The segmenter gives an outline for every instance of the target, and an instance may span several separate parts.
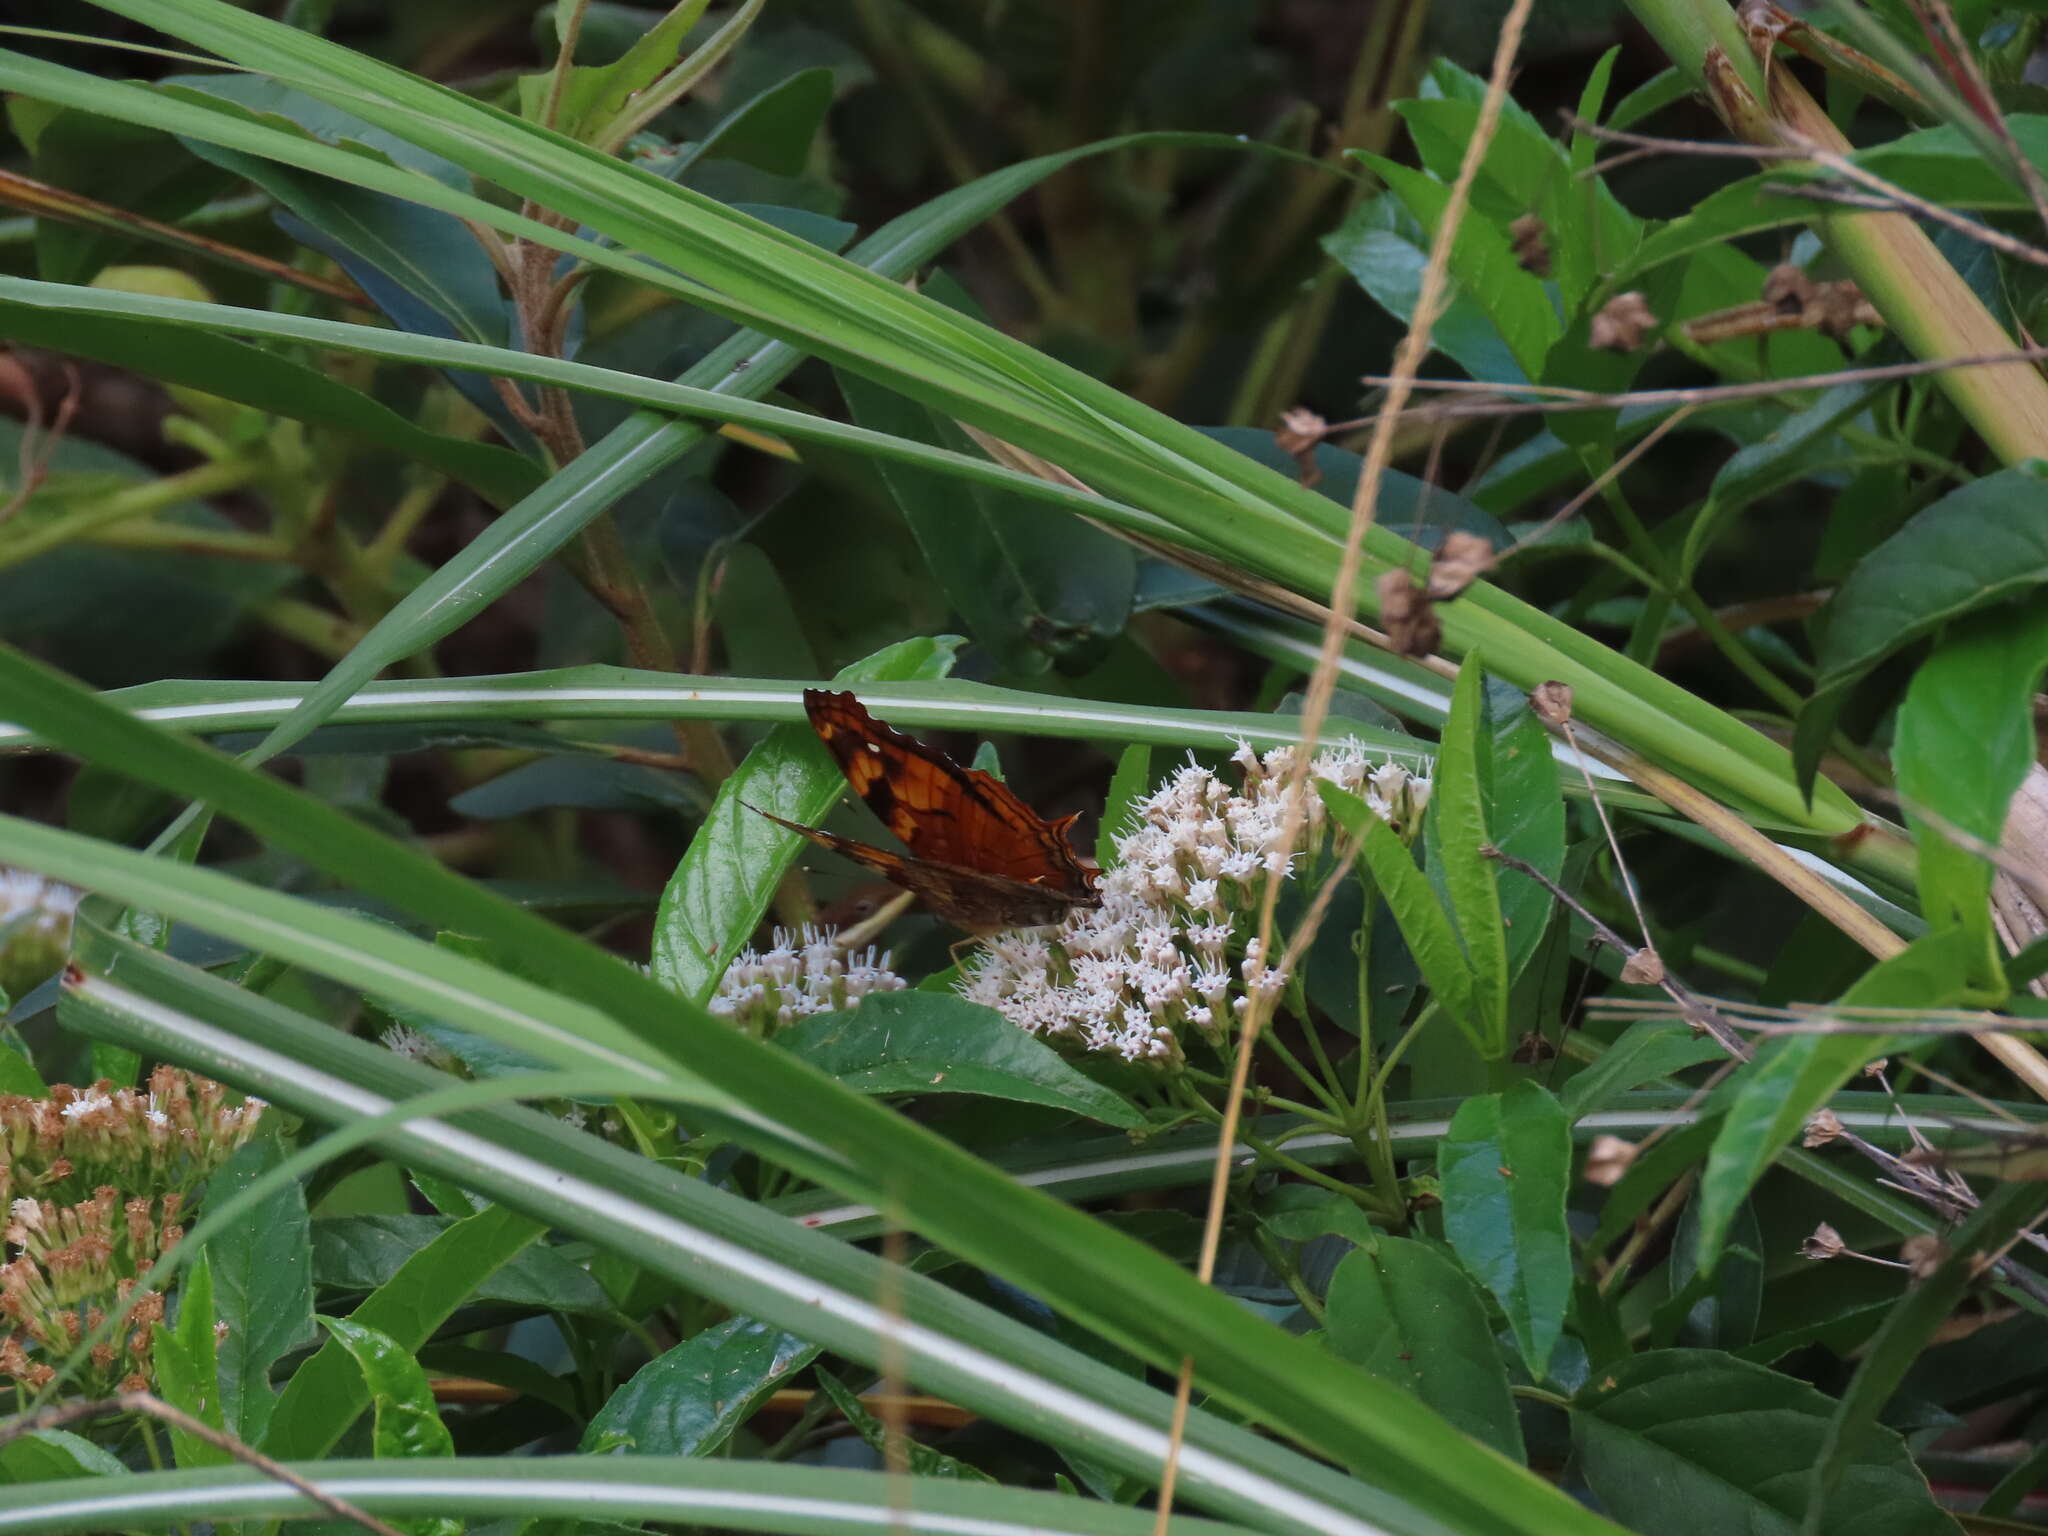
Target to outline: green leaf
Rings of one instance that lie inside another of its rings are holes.
[[[1362,800],[1318,777],[1312,781],[1323,801],[1347,832],[1360,837],[1360,853],[1381,896],[1385,899],[1436,1003],[1447,1012],[1483,1054],[1493,1050],[1498,1043],[1486,1033],[1479,1014],[1471,972],[1459,937],[1424,873],[1416,867],[1411,849]]]
[[[1842,1495],[1843,1481],[1871,1447],[1881,1414],[1916,1362],[1935,1342],[1936,1332],[1983,1277],[1982,1261],[2007,1249],[2013,1236],[2032,1227],[2048,1204],[2048,1185],[2008,1184],[1993,1190],[1948,1238],[1950,1251],[1932,1275],[1920,1280],[1890,1311],[1868,1346],[1831,1422],[1813,1471],[1806,1529],[1817,1532],[1828,1528],[1823,1511]]]
[[[721,784],[715,800],[662,894],[652,938],[651,974],[664,985],[701,1003],[710,996],[732,959],[754,934],[781,879],[805,844],[801,838],[774,825],[756,811],[814,825],[844,792],[846,780],[807,724],[792,724],[773,728]],[[950,670],[959,641],[952,637],[902,642],[841,671],[834,680],[843,685],[942,677]]]
[[[1472,1003],[1482,1054],[1495,1061],[1504,1058],[1509,1050],[1507,1014],[1509,970],[1495,862],[1483,852],[1491,843],[1487,819],[1490,761],[1481,762],[1482,715],[1485,711],[1484,676],[1478,656],[1472,654],[1461,665],[1441,741],[1428,811],[1428,857],[1440,883],[1472,977]],[[1560,826],[1558,856],[1562,856]]]
[[[940,586],[977,641],[990,651],[1004,670],[1024,676],[1045,672],[1056,658],[1102,644],[1121,630],[1135,589],[1136,561],[1129,545],[1071,515],[1058,513],[982,487],[963,487],[951,477],[903,463],[884,463],[877,469]],[[854,421],[872,430],[958,449],[969,446],[966,437],[923,407],[848,372],[838,378]]]
[[[569,137],[586,139],[609,124],[637,92],[652,84],[677,61],[686,36],[708,7],[709,0],[682,0],[644,30],[620,57],[604,65],[571,65],[563,85],[554,126]],[[539,115],[530,109],[549,94],[553,77],[544,73],[520,79],[522,106],[530,117]]]
[[[1487,699],[1490,730],[1485,743],[1487,754],[1485,825],[1493,845],[1532,866],[1555,882],[1563,873],[1566,844],[1566,824],[1560,770],[1547,732],[1531,710],[1526,693],[1489,682]],[[1538,953],[1555,903],[1548,889],[1525,874],[1488,863],[1496,881],[1509,978],[1520,975]]]
[[[172,225],[233,183],[221,171],[196,159],[169,135],[75,110],[54,111],[33,135],[33,177],[47,185],[83,193],[103,204]],[[105,266],[137,260],[162,248],[115,225],[77,224],[56,218],[38,218],[35,236],[36,272],[51,282],[90,283]]]
[[[700,153],[689,158],[721,158],[737,160],[777,175],[795,177],[805,172],[812,144],[834,99],[835,77],[831,68],[801,69],[736,108],[706,134]]]
[[[640,1367],[591,1419],[580,1442],[583,1451],[620,1450],[636,1455],[697,1456],[713,1455],[788,1377],[807,1366],[819,1353],[819,1347],[742,1315],[708,1328]]]
[[[1524,376],[1535,377],[1541,372],[1545,354],[1563,332],[1557,310],[1542,281],[1521,267],[1501,226],[1469,207],[1454,238],[1449,270],[1463,293],[1481,306],[1507,344]],[[1424,173],[1377,154],[1355,149],[1350,154],[1381,178],[1423,228],[1426,244],[1444,215],[1450,189]]]
[[[1323,249],[1391,316],[1405,322],[1412,320],[1427,259],[1427,235],[1391,191],[1362,200],[1346,216],[1342,224],[1321,241]],[[1461,290],[1454,292],[1431,332],[1432,345],[1476,378],[1501,382],[1527,382],[1529,376],[1479,298]]]
[[[0,1094],[15,1094],[27,1097],[48,1097],[48,1087],[30,1061],[12,1046],[0,1045]],[[4,994],[0,994],[0,1005],[5,1003]],[[0,1015],[4,1015],[4,1005],[0,1007]]]
[[[32,1484],[88,1477],[132,1478],[133,1472],[118,1457],[78,1435],[65,1430],[36,1430],[25,1433],[0,1447],[0,1484]]]
[[[353,1320],[321,1316],[316,1321],[346,1350],[358,1366],[375,1408],[374,1444],[376,1457],[407,1459],[454,1456],[453,1440],[438,1413],[429,1381],[410,1352],[381,1331]]]
[[[1142,742],[1130,742],[1119,754],[1111,779],[1099,825],[1095,852],[1097,865],[1105,870],[1117,864],[1117,837],[1130,828],[1135,819],[1135,806],[1149,794],[1152,788],[1150,747]]]
[[[268,1382],[271,1365],[312,1337],[312,1290],[308,1219],[302,1188],[294,1183],[261,1203],[206,1245],[213,1269],[216,1319],[228,1326],[218,1351],[224,1428],[246,1444],[262,1442],[277,1400]],[[276,1140],[265,1138],[247,1143],[210,1180],[206,1191],[210,1202],[224,1202],[277,1164],[284,1154]]]
[[[351,1313],[351,1318],[404,1348],[421,1349],[464,1301],[478,1292],[508,1264],[514,1264],[544,1232],[545,1224],[503,1206],[492,1206],[451,1224],[392,1269],[388,1278]],[[339,1339],[331,1339],[296,1369],[280,1396],[262,1448],[277,1459],[308,1460],[328,1454],[370,1399],[367,1382]]]
[[[2038,755],[2032,705],[2036,683],[2048,661],[2048,608],[2035,603],[2029,610],[2010,607],[1972,617],[1950,631],[1915,675],[1899,712],[1892,755],[1900,793],[1919,852],[1918,873],[1922,912],[1933,925],[1958,925],[1976,936],[1981,957],[1974,981],[1995,1001],[2004,984],[2002,958],[1988,900],[1994,869],[1982,850],[2001,846],[2009,804]],[[1959,847],[1957,834],[1974,844]]]
[[[595,1314],[610,1310],[604,1291],[586,1271],[550,1248],[520,1241],[521,1223],[508,1223],[503,1211],[490,1221],[490,1208],[459,1220],[406,1213],[388,1213],[315,1219],[311,1227],[314,1284],[324,1289],[349,1293],[371,1292],[390,1285],[409,1270],[414,1284],[439,1295],[460,1279],[469,1285],[462,1299],[533,1309]],[[466,1235],[448,1236],[462,1226]]]
[[[1642,1354],[1598,1373],[1572,1405],[1574,1440],[1584,1477],[1605,1510],[1631,1528],[1673,1536],[1722,1536],[1737,1530],[1759,1536],[1796,1536],[1808,1511],[1810,1470],[1821,1452],[1835,1404],[1812,1386],[1718,1351],[1664,1350]],[[1896,1432],[1878,1431],[1855,1461],[1855,1476],[1818,1528],[1822,1536],[1955,1536],[1955,1521],[1938,1508]]]
[[[1525,1080],[1502,1093],[1471,1098],[1461,1105],[1438,1152],[1445,1234],[1465,1267],[1493,1294],[1505,1313],[1531,1376],[1543,1378],[1570,1302],[1573,1257],[1564,1215],[1572,1158],[1569,1121],[1555,1098],[1538,1083]]]
[[[773,1042],[857,1091],[870,1094],[967,1093],[1041,1104],[1128,1129],[1143,1126],[1145,1117],[1119,1095],[1069,1066],[1051,1047],[990,1009],[953,995],[907,990],[870,994],[854,1009],[800,1020],[776,1033]]]
[[[816,1373],[819,1384],[858,1435],[876,1452],[886,1454],[888,1442],[887,1430],[883,1420],[868,1410],[862,1400],[828,1371],[821,1369]],[[914,1440],[908,1440],[904,1447],[911,1472],[918,1476],[964,1481],[979,1484],[993,1484],[996,1480],[981,1470]]]
[[[1566,1082],[1558,1095],[1568,1118],[1574,1123],[1604,1107],[1626,1091],[1702,1063],[1726,1059],[1718,1044],[1681,1021],[1670,1019],[1641,1019],[1630,1025],[1597,1059]]]
[[[1709,1271],[1717,1261],[1735,1211],[1779,1153],[1800,1133],[1808,1120],[1864,1064],[1891,1051],[1896,1038],[1888,1035],[1807,1033],[1770,1041],[1724,1086],[1717,1097],[1727,1108],[1701,1177],[1699,1267]],[[1965,931],[1953,928],[1929,933],[1898,954],[1876,964],[1838,1000],[1845,1005],[1901,1008],[1950,1006],[1963,996],[1974,951]]]
[[[2048,530],[2039,514],[2046,465],[2034,461],[1991,474],[1951,492],[1918,514],[1857,564],[1823,611],[1815,692],[1799,716],[1794,751],[1802,788],[1811,786],[1824,748],[1851,690],[1886,657],[1962,615],[2024,595],[2048,580]]]
[[[225,1428],[215,1326],[214,1294],[210,1254],[204,1253],[187,1267],[176,1292],[176,1313],[173,1325],[156,1324],[152,1354],[158,1392],[169,1405],[217,1431]],[[235,1459],[227,1451],[174,1426],[170,1430],[176,1463],[181,1468],[224,1465]]]
[[[1526,1454],[1505,1365],[1481,1301],[1466,1274],[1428,1242],[1378,1235],[1343,1259],[1328,1283],[1324,1329],[1333,1352],[1420,1399],[1470,1436],[1520,1462]]]

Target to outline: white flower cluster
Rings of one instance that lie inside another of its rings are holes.
[[[870,992],[901,990],[908,984],[891,969],[892,955],[870,946],[859,954],[844,953],[835,941],[834,931],[805,925],[797,939],[780,927],[774,929],[772,946],[764,953],[744,948],[729,966],[707,1008],[754,1034],[765,1034],[800,1017],[855,1007]]]
[[[995,1008],[1028,1032],[1132,1061],[1172,1066],[1182,1059],[1176,1031],[1186,1023],[1215,1039],[1256,992],[1277,993],[1289,979],[1282,967],[1268,967],[1252,932],[1266,881],[1291,878],[1298,858],[1322,846],[1327,812],[1313,788],[1288,783],[1294,748],[1282,746],[1261,757],[1242,745],[1233,760],[1243,769],[1245,786],[1239,791],[1191,761],[1134,808],[1135,827],[1117,838],[1118,863],[1100,876],[1101,905],[1071,914],[1059,927],[1019,930],[991,938],[972,962],[958,989],[969,1000]],[[1309,772],[1361,797],[1376,814],[1410,837],[1428,800],[1429,782],[1396,763],[1371,761],[1358,743],[1348,741],[1316,756]],[[1289,821],[1301,818],[1294,852],[1286,846]]]
[[[32,911],[38,931],[66,933],[80,898],[80,892],[30,871],[7,868],[0,870],[0,926],[8,925]]]

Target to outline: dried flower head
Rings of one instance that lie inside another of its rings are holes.
[[[1319,854],[1329,835],[1322,798],[1308,785],[1290,783],[1291,746],[1259,756],[1243,745],[1234,758],[1245,778],[1239,791],[1192,761],[1132,809],[1135,825],[1116,839],[1119,860],[1100,877],[1101,906],[1072,914],[1058,927],[1015,931],[991,937],[970,961],[958,990],[970,1000],[992,1007],[1029,1032],[1086,1050],[1171,1068],[1182,1060],[1181,1027],[1218,1039],[1256,992],[1279,993],[1289,981],[1283,968],[1269,965],[1253,932],[1266,884],[1290,878]],[[1310,772],[1356,795],[1406,837],[1413,837],[1429,794],[1429,782],[1397,763],[1373,760],[1354,742],[1320,753]],[[1285,846],[1291,821],[1302,828],[1295,852]]]
[[[1803,1132],[1802,1143],[1805,1148],[1811,1149],[1826,1145],[1843,1134],[1844,1128],[1838,1116],[1831,1110],[1822,1108],[1809,1119]]]
[[[232,1104],[221,1084],[169,1066],[155,1068],[145,1089],[116,1088],[105,1079],[84,1088],[54,1084],[45,1098],[0,1094],[0,1204],[26,1193],[61,1203],[79,1200],[105,1183],[133,1192],[189,1194],[253,1135],[266,1105],[254,1097]]]
[[[0,1374],[37,1389],[48,1382],[83,1340],[101,1332],[110,1315],[120,1313],[120,1323],[92,1344],[77,1386],[93,1394],[133,1381],[150,1382],[153,1325],[165,1315],[161,1293],[136,1289],[141,1277],[182,1239],[182,1196],[138,1197],[122,1202],[115,1188],[104,1184],[86,1199],[70,1205],[24,1198],[12,1200],[1,1232],[8,1257],[0,1273]]]
[[[1817,1226],[1813,1233],[1801,1243],[1801,1256],[1811,1260],[1826,1260],[1838,1257],[1846,1250],[1846,1245],[1837,1230],[1827,1223],[1823,1222]]]
[[[1603,1134],[1596,1137],[1588,1147],[1584,1165],[1584,1178],[1590,1183],[1600,1187],[1611,1187],[1619,1182],[1635,1159],[1639,1150],[1636,1144],[1610,1134]]]
[[[834,931],[806,925],[796,939],[779,926],[773,931],[771,948],[758,954],[752,947],[744,948],[728,968],[708,1006],[712,1014],[727,1018],[751,1034],[764,1035],[803,1016],[854,1008],[869,993],[904,989],[906,981],[892,971],[892,955],[870,946],[860,954],[847,954],[835,941]]]
[[[1933,1275],[1949,1255],[1950,1250],[1946,1242],[1933,1233],[1916,1233],[1906,1238],[1900,1245],[1899,1256],[1915,1282],[1924,1281]]]

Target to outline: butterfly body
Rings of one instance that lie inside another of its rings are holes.
[[[1072,910],[1099,905],[1095,873],[1076,856],[1067,838],[1074,815],[1048,822],[992,775],[957,764],[937,750],[875,719],[851,692],[804,691],[808,719],[856,793],[907,848],[907,856],[773,816],[768,818],[914,892],[938,915],[975,934],[1056,922]]]

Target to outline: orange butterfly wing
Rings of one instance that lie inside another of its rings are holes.
[[[925,744],[876,720],[853,694],[806,689],[804,699],[809,719],[853,788],[884,825],[907,845],[913,858],[1039,888],[1070,903],[1092,905],[1096,899],[1094,875],[1074,854],[1066,833],[1075,815],[1047,822],[998,779],[982,771],[961,766]]]

